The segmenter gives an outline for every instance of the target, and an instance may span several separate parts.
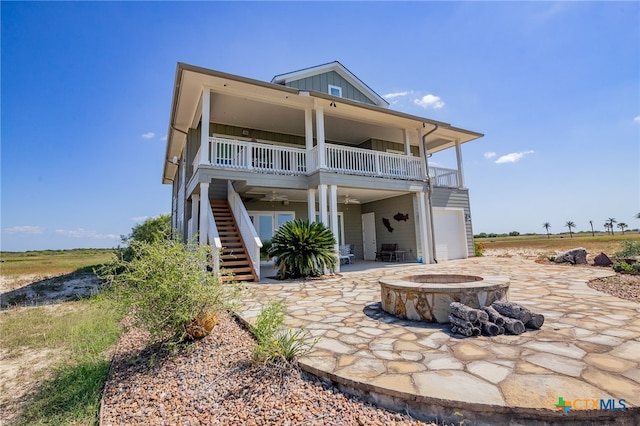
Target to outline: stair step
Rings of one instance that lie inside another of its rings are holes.
[[[228,269],[231,267],[248,267],[249,265],[248,261],[246,260],[232,260],[224,261],[223,259],[222,263],[222,267],[226,269]]]

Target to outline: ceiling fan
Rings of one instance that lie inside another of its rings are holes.
[[[265,201],[285,201],[289,198],[285,195],[278,195],[276,191],[274,189],[269,196],[269,194],[266,194],[262,200]]]
[[[351,197],[347,194],[344,197],[343,203],[346,204],[360,204],[360,202],[358,199]]]

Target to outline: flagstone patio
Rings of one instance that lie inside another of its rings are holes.
[[[611,275],[611,270],[583,267],[540,265],[529,259],[484,257],[445,262],[435,265],[407,264],[342,273],[340,277],[302,282],[266,282],[246,285],[249,290],[240,316],[251,323],[263,304],[279,300],[287,304],[287,326],[302,327],[319,340],[311,352],[299,362],[304,370],[337,383],[346,392],[358,394],[376,404],[395,410],[408,412],[417,418],[458,423],[464,419],[466,424],[492,424],[517,421],[527,424],[546,423],[636,424],[640,415],[640,304],[620,299],[589,288],[586,283],[591,279]],[[541,330],[530,330],[520,335],[462,338],[450,334],[449,326],[398,319],[381,310],[379,278],[385,276],[398,278],[411,273],[430,273],[505,276],[511,280],[510,299],[544,315],[546,320]],[[590,403],[576,402],[576,406],[565,414],[563,409],[555,407],[561,396],[565,401],[613,399],[618,409],[622,398],[629,410],[579,410]]]

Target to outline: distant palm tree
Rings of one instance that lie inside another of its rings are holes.
[[[607,234],[609,234],[611,230],[610,231],[611,225],[607,222],[605,222],[603,226],[604,226],[607,231]]]
[[[611,232],[611,235],[614,235],[614,223],[618,223],[617,222],[615,218],[610,218],[606,221],[609,223],[609,228]]]
[[[545,222],[543,225],[543,226],[546,230],[547,234],[547,237],[550,238],[549,229],[551,226],[549,222]]]
[[[590,225],[592,233],[592,236],[596,236],[595,235],[593,227],[593,221],[591,220],[589,220]]]
[[[636,219],[640,219],[640,213],[637,213],[635,216]],[[639,226],[638,231],[640,234],[640,228]]]
[[[621,223],[618,223],[617,227],[621,229],[623,236],[624,234],[624,230],[629,226],[625,223],[623,222],[619,222]]]
[[[574,222],[572,221],[567,221],[565,225],[565,226],[569,228],[570,236],[571,239],[572,237],[572,228],[575,228],[576,226]]]

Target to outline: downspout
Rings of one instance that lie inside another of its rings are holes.
[[[423,148],[425,159],[425,164],[427,175],[427,192],[429,215],[429,234],[431,237],[431,248],[432,258],[433,262],[437,264],[435,244],[434,224],[433,220],[432,197],[432,188],[431,179],[429,175],[428,166],[428,158],[427,145],[426,140],[427,136],[438,130],[439,126],[438,124],[434,124],[435,126],[433,129],[426,133],[422,137]]]

